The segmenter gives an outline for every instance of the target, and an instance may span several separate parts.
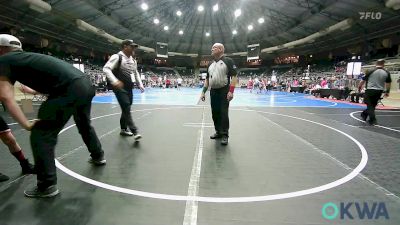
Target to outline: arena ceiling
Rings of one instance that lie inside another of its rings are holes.
[[[395,10],[385,7],[385,0],[46,0],[51,6],[51,11],[41,13],[29,8],[28,0],[1,0],[0,5],[0,17],[1,23],[21,29],[29,30],[39,34],[43,37],[48,37],[79,46],[105,51],[119,48],[117,44],[111,43],[105,38],[90,32],[79,29],[75,20],[79,19],[119,39],[132,39],[140,45],[150,48],[155,48],[156,42],[168,43],[169,52],[209,55],[211,46],[214,42],[220,42],[224,44],[228,53],[246,52],[246,45],[258,43],[264,49],[298,40],[321,31],[346,19],[352,18],[351,28],[338,30],[303,44],[287,48],[281,48],[273,53],[295,52],[299,54],[304,54],[358,42],[399,32],[400,24],[400,10]],[[372,12],[382,14],[380,19],[372,18],[360,19],[360,12]],[[241,16],[235,17],[236,9],[241,9]],[[205,8],[202,12],[198,11],[199,4]],[[141,7],[144,2],[149,7],[145,10]],[[214,5],[218,3],[218,11],[213,10]],[[155,18],[159,20],[158,24],[153,23]],[[259,18],[263,18],[263,23],[258,22]],[[252,30],[247,29],[249,25],[253,26]],[[169,30],[164,30],[164,26],[168,26]],[[184,34],[178,34],[181,29]],[[233,29],[238,33],[233,35]],[[177,15],[178,10],[183,14]]]

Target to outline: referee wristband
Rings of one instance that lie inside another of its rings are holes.
[[[229,88],[229,92],[234,93],[235,87],[234,86],[230,86]]]
[[[202,92],[205,93],[206,93],[206,92],[208,88],[209,87],[203,87],[203,88]]]

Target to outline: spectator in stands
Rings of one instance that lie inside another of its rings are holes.
[[[229,104],[233,97],[234,90],[237,82],[237,74],[236,67],[232,59],[224,56],[224,46],[220,43],[216,43],[212,46],[211,53],[214,60],[208,65],[207,75],[200,99],[205,102],[205,94],[208,88],[211,87],[210,94],[211,102],[212,116],[216,133],[209,137],[212,139],[217,139],[222,138],[221,145],[228,145],[229,129]]]
[[[325,77],[323,78],[322,79],[320,84],[321,88],[325,89],[328,88],[328,83]]]
[[[180,89],[180,88],[182,85],[182,81],[183,81],[181,77],[178,77],[177,80],[177,87],[179,91]]]
[[[132,40],[123,40],[121,47],[121,51],[116,54],[112,55],[108,61],[103,68],[103,70],[106,74],[107,78],[111,84],[116,97],[118,101],[122,111],[120,121],[120,125],[121,129],[120,134],[122,136],[133,136],[136,141],[142,137],[138,132],[138,128],[134,124],[131,114],[131,106],[133,102],[133,97],[132,90],[134,85],[133,81],[135,80],[142,93],[144,90],[140,75],[137,70],[137,62],[133,58],[135,52],[134,52],[138,45],[134,44]]]
[[[361,91],[355,92],[350,94],[350,98],[351,102],[356,103],[361,103],[359,102],[360,98],[364,98],[365,90],[365,89],[364,87]]]
[[[27,197],[51,197],[57,195],[59,191],[56,186],[57,182],[56,170],[54,158],[54,151],[57,141],[58,134],[73,114],[78,129],[91,155],[89,162],[99,165],[104,165],[106,162],[100,142],[93,128],[90,124],[91,101],[95,94],[95,91],[88,77],[70,64],[66,62],[47,55],[26,52],[22,51],[22,44],[16,37],[5,34],[0,34],[0,99],[6,106],[12,117],[24,128],[31,131],[30,137],[37,175],[37,186],[30,190],[24,192]],[[28,86],[37,91],[44,94],[49,94],[48,98],[40,107],[37,120],[33,122],[29,122],[26,117],[17,104],[14,98],[14,88],[13,86],[16,81]]]
[[[368,123],[371,125],[377,124],[375,113],[375,108],[377,104],[380,99],[383,92],[385,89],[385,96],[388,97],[390,90],[390,83],[392,82],[390,74],[387,70],[384,69],[384,60],[378,60],[376,64],[376,68],[371,71],[367,71],[365,76],[360,83],[358,89],[360,93],[365,83],[365,89],[364,101],[367,105],[367,109],[364,110],[361,114],[362,118],[365,122],[369,116],[369,119]]]
[[[400,76],[397,80],[398,85],[398,89],[400,92]]]

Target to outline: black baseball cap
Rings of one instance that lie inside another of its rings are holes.
[[[125,40],[123,40],[121,44],[121,48],[122,47],[129,45],[130,45],[137,48],[139,45],[133,42],[133,40],[127,39]]]

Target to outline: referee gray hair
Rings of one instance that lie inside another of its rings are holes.
[[[222,49],[222,52],[226,51],[225,50],[224,45],[221,43],[216,43],[212,46],[214,46],[218,47]]]

